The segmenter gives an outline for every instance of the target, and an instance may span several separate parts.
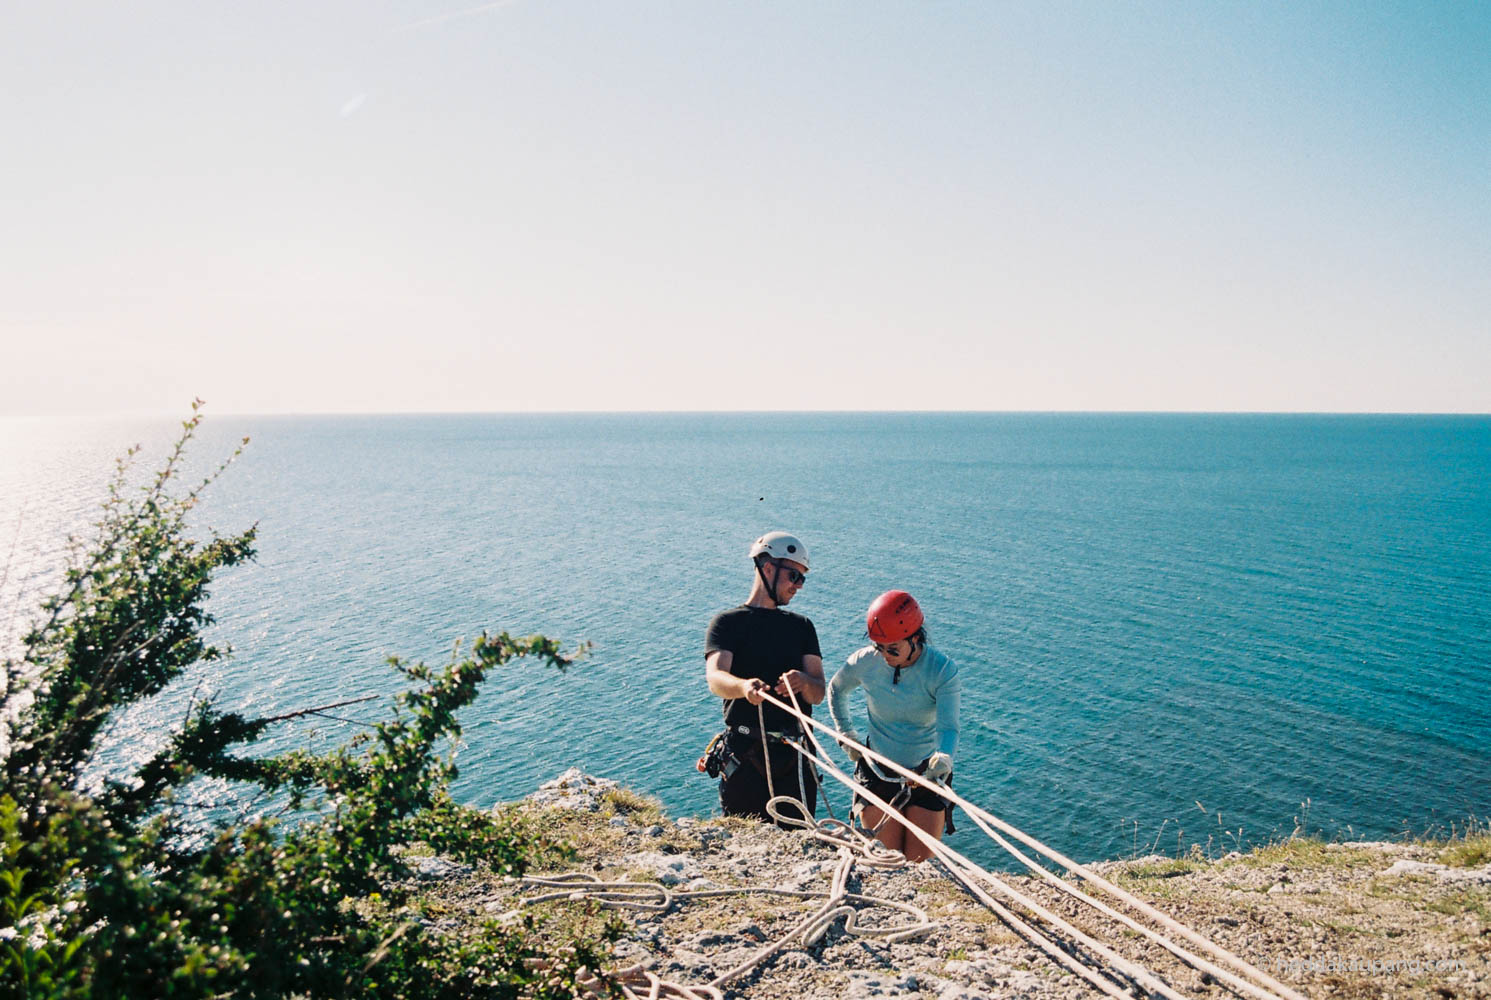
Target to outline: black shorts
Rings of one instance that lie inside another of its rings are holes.
[[[954,805],[941,796],[919,785],[903,786],[903,782],[884,780],[871,771],[866,761],[862,759],[856,765],[855,776],[859,782],[875,795],[903,812],[907,806],[915,806],[932,811],[944,811],[950,813]],[[909,798],[900,804],[892,801],[902,791],[904,786],[909,793]],[[871,805],[856,793],[855,804]],[[951,784],[950,776],[946,783]]]

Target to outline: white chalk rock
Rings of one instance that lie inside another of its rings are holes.
[[[611,779],[599,778],[586,774],[578,768],[570,768],[542,786],[528,798],[534,804],[554,808],[591,812],[599,810],[601,795],[617,787],[617,782]]]
[[[692,857],[685,855],[670,855],[657,852],[644,852],[625,856],[624,861],[627,865],[655,872],[660,883],[666,886],[678,885],[701,876],[701,871],[698,864]]]
[[[1446,867],[1438,864],[1422,862],[1406,859],[1400,859],[1381,874],[1385,876],[1392,876],[1417,875],[1432,876]]]
[[[423,880],[439,880],[466,876],[472,873],[471,866],[440,857],[426,857],[418,860],[411,866],[417,877]]]
[[[1418,876],[1431,877],[1441,882],[1450,883],[1466,883],[1476,885],[1491,884],[1491,865],[1483,866],[1479,868],[1457,868],[1437,863],[1420,862],[1407,859],[1400,859],[1380,874],[1384,876]]]
[[[866,1000],[873,997],[891,997],[912,995],[919,992],[917,977],[909,974],[901,977],[861,973],[852,973],[845,996],[851,1000]]]

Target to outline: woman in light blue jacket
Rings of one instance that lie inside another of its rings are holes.
[[[909,769],[920,770],[929,778],[950,781],[958,741],[960,684],[956,663],[928,644],[924,616],[915,599],[903,591],[893,590],[881,595],[869,607],[866,630],[872,643],[852,654],[829,683],[827,693],[832,720],[838,732]],[[856,777],[873,793],[900,811],[910,823],[938,839],[951,827],[951,803],[935,793],[904,781],[896,774],[884,775],[852,747],[849,752],[856,763]],[[903,852],[910,862],[925,860],[931,852],[917,837],[909,836],[901,823],[884,815],[882,810],[857,797],[856,805],[861,824],[889,848]],[[865,688],[869,735],[867,741],[860,738],[850,723],[850,693],[859,686]]]

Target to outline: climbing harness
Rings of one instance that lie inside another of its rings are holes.
[[[937,793],[929,791],[899,777],[886,775],[867,758],[861,758],[853,774],[856,781],[886,798],[894,813],[883,813],[880,821],[867,831],[874,836],[884,824],[911,806],[944,812],[944,836],[956,832],[953,820],[954,804]],[[863,825],[862,815],[867,801],[855,793],[851,810],[851,817]],[[924,761],[913,770],[918,774],[925,774],[928,762]],[[952,777],[950,773],[944,781],[950,786]]]

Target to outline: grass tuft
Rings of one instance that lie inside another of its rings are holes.
[[[1491,863],[1491,834],[1484,834],[1449,843],[1439,854],[1439,861],[1447,866],[1465,868],[1478,867]]]
[[[1375,862],[1377,855],[1366,849],[1345,847],[1312,837],[1308,838],[1294,838],[1256,848],[1241,858],[1238,863],[1253,867],[1280,865],[1295,867],[1347,868]]]
[[[609,809],[611,813],[626,817],[640,825],[662,824],[666,814],[660,801],[623,787],[616,787],[607,790],[600,796],[603,809]]]
[[[1482,923],[1491,924],[1491,901],[1484,891],[1460,890],[1426,901],[1426,908],[1434,912],[1454,916],[1467,913],[1474,914]]]
[[[1122,874],[1135,879],[1169,878],[1189,874],[1197,870],[1205,863],[1203,859],[1191,857],[1181,857],[1146,863],[1132,863],[1125,867]]]

